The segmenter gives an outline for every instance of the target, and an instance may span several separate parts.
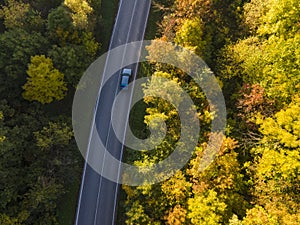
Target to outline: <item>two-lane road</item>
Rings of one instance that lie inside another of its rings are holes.
[[[116,213],[119,184],[106,179],[97,173],[86,163],[84,168],[76,215],[75,225],[112,225],[116,223]],[[117,181],[120,174],[120,167],[114,168],[105,161],[106,153],[100,154],[96,154],[98,143],[99,139],[97,135],[99,135],[102,142],[112,156],[121,161],[123,152],[123,146],[115,136],[111,121],[112,106],[115,98],[119,91],[120,79],[120,73],[118,72],[111,77],[108,81],[99,88],[101,89],[96,112],[95,120],[92,126],[89,149],[86,157],[90,158],[99,162],[99,166],[98,171],[104,172],[109,171]],[[109,50],[119,46],[130,42],[143,40],[150,8],[151,4],[151,0],[121,0],[119,4],[119,8],[114,27]],[[125,50],[120,56],[112,58],[108,53],[108,55],[104,72],[103,81],[109,74],[104,73],[115,63],[122,62],[125,57],[139,57],[136,55],[131,55]],[[130,100],[133,89],[128,89],[128,91],[122,94],[124,99],[121,112],[125,120],[128,120]],[[124,130],[124,136],[126,131],[125,127],[126,121],[123,122],[118,125],[117,129]],[[134,72],[133,79],[135,79],[137,69],[137,65],[130,65]]]

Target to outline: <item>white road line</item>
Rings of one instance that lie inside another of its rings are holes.
[[[83,172],[81,185],[78,203],[76,214],[76,216],[75,225],[78,225],[79,215],[80,210],[81,206],[82,196],[85,180],[86,171],[87,167],[87,163],[90,149],[90,145],[93,131],[95,123],[96,111],[97,107],[95,107],[92,122],[92,126],[90,131],[89,140],[85,157],[84,171]],[[118,21],[121,7],[123,3],[123,0],[120,0],[119,6],[116,18],[115,23]],[[103,75],[99,89],[98,94],[98,98],[101,90],[102,84],[103,86],[104,75]],[[109,45],[109,50],[111,49],[112,42],[113,38],[112,38]],[[115,30],[115,26],[113,29],[112,37],[114,36]],[[105,63],[104,72],[107,66],[107,60]],[[109,51],[108,53],[107,57],[107,59],[109,55]],[[98,103],[98,99],[97,99],[96,104]]]
[[[122,144],[120,157],[119,161],[122,161],[123,154],[124,150],[124,146],[123,143],[125,143],[126,133],[126,129],[128,125],[129,121],[129,119],[128,119],[125,124],[124,136],[123,139]],[[147,24],[151,6],[151,0],[149,0],[149,2],[147,10],[145,25],[142,36],[142,39],[144,39]],[[116,210],[117,202],[118,184],[116,186],[114,204],[114,209],[112,225],[113,224],[115,223]],[[130,98],[129,104],[129,108],[131,106],[134,90],[135,83],[133,83],[132,86]],[[121,169],[120,167],[121,163],[119,164],[118,173],[118,181],[120,178]],[[138,62],[135,70],[134,81],[136,77],[138,69]],[[129,118],[130,110],[127,113],[127,118]],[[140,50],[142,47],[141,45],[141,47]]]
[[[97,217],[96,219],[98,213],[100,192],[102,185],[102,176],[100,179],[99,190],[97,196],[97,200],[96,211],[94,217],[94,225],[96,225],[97,219]],[[129,26],[129,30],[131,29],[133,21],[134,15],[135,10],[137,3],[138,0],[135,0],[134,5],[133,11]],[[108,142],[110,135],[111,130],[112,126],[110,121],[109,125],[108,134],[105,143],[105,147],[107,147]],[[104,167],[106,154],[106,150],[104,153],[102,162],[103,162],[101,170],[101,174],[99,175],[103,174]],[[124,52],[122,58],[121,65],[123,64],[126,53],[126,47],[125,45]],[[117,87],[115,91],[114,98],[114,100],[117,94],[119,89],[119,84]],[[128,32],[126,39],[126,43],[128,42],[130,34],[130,32]],[[118,80],[118,84],[120,83],[119,82],[120,77]]]

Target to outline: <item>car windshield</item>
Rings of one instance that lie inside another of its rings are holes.
[[[131,74],[131,70],[129,69],[124,69],[122,75],[126,75],[130,76]]]

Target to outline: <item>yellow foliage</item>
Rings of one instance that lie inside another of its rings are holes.
[[[27,82],[23,87],[24,91],[23,96],[26,100],[33,101],[37,101],[43,104],[50,103],[54,100],[60,100],[64,98],[67,89],[66,84],[64,81],[64,75],[54,68],[51,58],[47,58],[43,55],[41,56],[35,56],[31,58],[31,62],[27,71],[28,76]]]
[[[76,27],[83,28],[87,26],[88,24],[88,15],[92,13],[93,11],[92,7],[91,7],[87,1],[83,0],[65,0],[64,3],[72,12],[72,17],[74,26]]]

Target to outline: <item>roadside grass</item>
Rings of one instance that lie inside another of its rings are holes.
[[[108,51],[110,41],[116,14],[117,14],[119,0],[102,0],[102,3],[100,11],[100,15],[102,16],[99,27],[99,33],[96,34],[100,36],[99,37],[100,43],[102,44],[100,52],[101,55],[107,51]]]
[[[145,40],[151,40],[156,38],[158,34],[159,26],[158,27],[158,22],[162,19],[163,13],[156,8],[152,5],[151,7],[149,16],[146,31],[145,36]]]
[[[117,12],[118,0],[102,0],[100,14],[102,17],[99,27],[96,31],[96,36],[98,40],[101,44],[101,48],[99,52],[99,56],[108,50],[111,35],[114,23],[114,19]],[[66,190],[66,194],[63,197],[57,210],[58,220],[58,224],[63,225],[70,225],[74,224],[75,213],[76,211],[78,198],[78,194],[80,187],[82,174],[78,172],[79,177],[74,179],[74,183]],[[65,104],[72,106],[73,97],[68,96],[70,97],[65,101],[69,101]],[[55,111],[57,110],[51,110],[52,112]]]
[[[130,112],[129,120],[129,124],[133,134],[140,139],[144,139],[148,137],[149,131],[146,126],[144,122],[144,117],[146,114],[147,104],[141,100],[135,104]],[[159,12],[152,4],[149,16],[145,36],[145,40],[151,40],[155,39],[158,35],[158,22],[162,19],[162,14],[163,13]],[[125,224],[126,218],[126,204],[127,196],[125,191],[120,187],[118,206],[117,213],[118,211],[117,218],[117,224]],[[133,159],[139,157],[139,151],[133,151],[129,149],[125,148],[123,158],[123,162],[127,162],[127,163],[131,164]],[[147,66],[147,63],[141,63],[138,70],[137,78],[145,77],[149,76],[150,71],[149,70],[149,66]]]
[[[74,224],[74,220],[77,204],[78,193],[81,179],[75,179],[78,181],[76,181],[71,185],[70,186],[60,203],[57,210],[59,224],[64,225],[69,225]]]

